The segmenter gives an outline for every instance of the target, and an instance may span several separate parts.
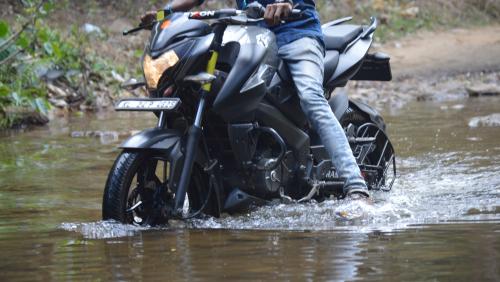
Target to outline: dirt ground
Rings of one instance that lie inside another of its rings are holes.
[[[469,29],[457,29],[437,32],[427,31],[412,35],[397,41],[391,42],[376,48],[391,55],[391,62],[395,79],[419,76],[428,77],[459,74],[498,71],[500,70],[500,26],[489,26]]]
[[[340,89],[336,91],[347,91],[350,96],[381,107],[388,104],[392,106],[400,106],[410,101],[419,100],[431,100],[454,99],[467,97],[467,88],[478,84],[488,84],[500,88],[500,25],[433,31],[424,31],[381,45],[375,43],[372,51],[381,51],[390,55],[394,80],[388,83],[372,82],[350,82],[346,89]],[[138,17],[147,8],[142,5],[129,9],[124,10],[111,3],[97,8],[89,4],[76,5],[73,9],[54,12],[48,21],[51,26],[63,31],[68,30],[73,25],[80,27],[85,23],[90,23],[96,25],[102,29],[106,35],[104,40],[96,40],[92,45],[92,49],[97,50],[99,54],[116,63],[134,68],[139,62],[137,52],[143,48],[148,37],[148,32],[143,32],[125,38],[121,34],[122,30],[133,27],[138,21]],[[7,9],[2,9],[0,13],[12,16],[13,12]]]
[[[345,91],[352,98],[361,100],[374,106],[379,109],[386,108],[400,108],[410,101],[457,101],[469,98],[471,89],[486,89],[489,95],[500,95],[500,26],[487,26],[468,29],[459,29],[443,31],[424,31],[398,40],[374,47],[372,51],[381,51],[391,56],[391,65],[394,79],[390,82],[368,82],[364,81],[350,82],[345,89],[339,89],[335,91]]]

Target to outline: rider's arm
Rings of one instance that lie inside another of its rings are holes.
[[[190,10],[196,6],[200,5],[205,1],[203,0],[173,0],[162,9],[166,11],[166,12],[170,14],[174,12],[185,12]],[[146,25],[147,24],[153,22],[156,18],[156,11],[149,11],[141,17],[141,22]]]
[[[167,4],[164,9],[171,12],[185,12],[190,10],[196,6],[202,5],[201,4],[205,1],[203,0],[174,0]]]

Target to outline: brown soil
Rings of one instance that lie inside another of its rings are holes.
[[[381,51],[391,55],[391,63],[394,79],[390,82],[370,82],[366,81],[350,82],[346,89],[338,91],[347,91],[351,98],[359,99],[380,109],[385,107],[399,108],[412,101],[451,101],[465,99],[470,96],[468,89],[485,88],[498,90],[500,86],[500,26],[488,26],[468,29],[459,29],[444,31],[426,31],[375,47],[374,51]]]
[[[378,49],[391,55],[391,61],[395,79],[401,78],[418,76],[431,77],[447,75],[453,75],[461,73],[470,73],[500,71],[500,26],[489,26],[469,29],[459,29],[435,32],[428,31],[409,36],[398,41],[385,44]]]

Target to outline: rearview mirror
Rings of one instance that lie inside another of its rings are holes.
[[[134,78],[131,78],[120,85],[121,88],[127,90],[132,91],[136,89],[141,87],[146,86],[146,84],[143,80],[139,80]]]

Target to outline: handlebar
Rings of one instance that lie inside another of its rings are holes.
[[[254,23],[262,21],[266,10],[259,2],[252,2],[245,10],[229,9],[224,9],[208,11],[185,12],[184,14],[188,19],[207,20],[214,19],[223,20],[229,23],[237,24],[241,24],[241,25]],[[150,29],[157,23],[162,20],[157,20],[145,25],[141,24],[138,26],[129,30],[123,31],[123,35],[126,36],[144,29]],[[303,12],[298,9],[292,9],[292,10],[287,18],[282,20],[285,22],[298,20],[303,17]],[[159,11],[160,13],[166,11]]]

